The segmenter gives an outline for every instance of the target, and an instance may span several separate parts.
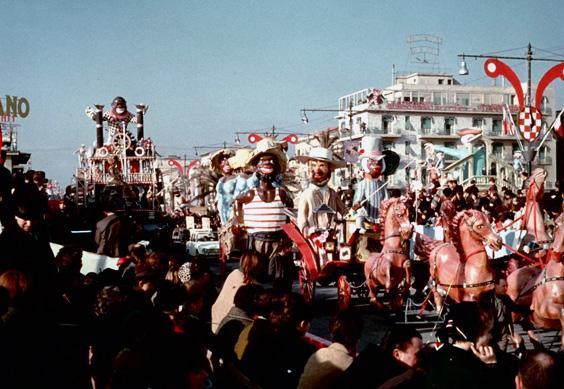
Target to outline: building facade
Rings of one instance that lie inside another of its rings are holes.
[[[425,144],[430,142],[440,150],[446,150],[442,178],[455,178],[461,184],[468,184],[473,178],[482,186],[487,186],[490,177],[494,177],[499,187],[504,186],[516,189],[521,185],[520,178],[513,166],[514,153],[519,147],[516,136],[504,134],[502,108],[505,103],[509,106],[515,121],[518,108],[514,89],[510,86],[477,86],[461,85],[452,75],[415,73],[396,77],[395,84],[382,90],[366,89],[341,97],[339,101],[338,131],[343,145],[342,151],[345,155],[354,151],[354,143],[367,133],[381,136],[383,149],[392,149],[402,157],[402,164],[391,180],[391,185],[406,187],[413,180],[427,180]],[[541,167],[548,171],[545,189],[553,189],[556,179],[556,147],[553,137],[549,136],[532,161],[532,168]],[[555,89],[547,88],[541,109],[544,119],[549,126],[555,118]],[[482,129],[482,136],[469,144],[463,145],[457,131],[468,128]]]

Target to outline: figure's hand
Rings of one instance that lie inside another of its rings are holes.
[[[88,106],[85,109],[85,114],[90,117],[93,117],[95,113],[95,111],[92,107]]]
[[[476,346],[472,344],[471,349],[475,356],[479,358],[480,360],[486,364],[495,364],[497,361],[497,359],[493,349],[491,346]]]
[[[362,207],[363,206],[359,203],[356,203],[352,205],[352,209],[355,211]]]
[[[233,224],[233,226],[231,227],[233,235],[239,236],[243,235],[244,232],[242,227],[238,224]]]

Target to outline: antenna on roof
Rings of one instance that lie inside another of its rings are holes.
[[[439,71],[440,47],[442,44],[442,38],[438,36],[425,34],[415,34],[408,36],[406,41],[409,45],[410,55],[409,62],[423,66],[434,71]]]

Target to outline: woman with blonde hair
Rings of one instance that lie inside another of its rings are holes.
[[[234,305],[234,298],[235,294],[241,285],[259,283],[257,277],[263,273],[260,268],[262,264],[258,253],[252,250],[243,251],[240,261],[240,267],[234,270],[228,275],[218,296],[212,307],[212,331],[216,332],[219,324],[229,311]]]

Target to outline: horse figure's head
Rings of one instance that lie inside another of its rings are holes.
[[[413,230],[413,226],[409,220],[409,211],[407,205],[398,198],[392,198],[392,199],[385,201],[382,206],[381,213],[382,218],[384,221],[384,228],[390,228],[394,231],[398,231],[402,240],[404,241],[411,238]]]
[[[485,241],[492,249],[497,250],[501,249],[502,245],[502,239],[494,231],[491,227],[491,225],[484,213],[476,210],[468,210],[462,212],[462,220],[460,220],[459,228],[462,230],[464,227],[469,233],[471,238],[475,240]],[[458,214],[455,220],[460,217]]]

